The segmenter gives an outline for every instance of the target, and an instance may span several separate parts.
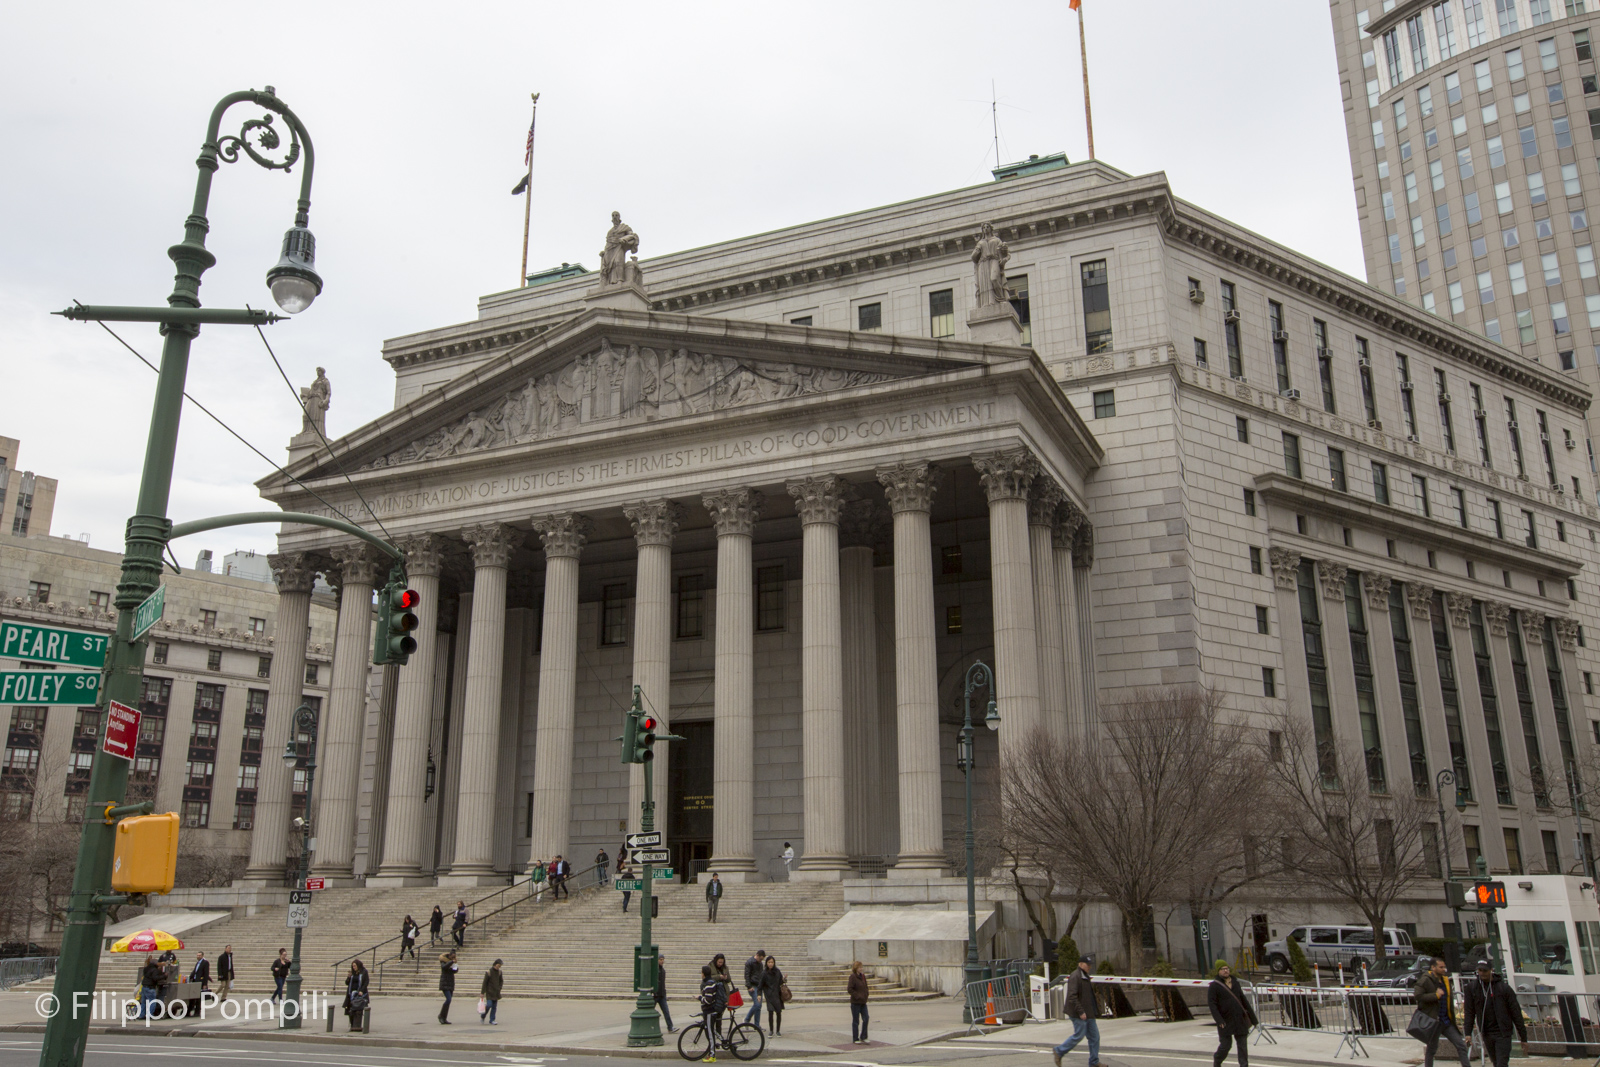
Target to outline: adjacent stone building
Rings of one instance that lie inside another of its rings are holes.
[[[40,476],[31,471],[18,469],[18,461],[21,445],[19,440],[0,436],[0,532],[23,537],[45,537],[50,535],[54,503],[58,485],[57,479]]]

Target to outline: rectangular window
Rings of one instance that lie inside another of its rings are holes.
[[[1428,69],[1429,61],[1422,16],[1418,15],[1407,19],[1405,24],[1414,73],[1419,73]]]
[[[955,575],[963,573],[963,553],[960,544],[941,546],[940,554],[941,560],[941,573],[945,575]]]
[[[1461,282],[1452,282],[1446,287],[1452,314],[1457,314],[1464,311],[1464,302],[1463,287]]]
[[[601,624],[600,642],[601,646],[616,646],[625,644],[627,639],[627,623],[626,584],[606,584],[602,589]]]
[[[1442,434],[1446,450],[1453,453],[1455,449],[1452,414],[1451,397],[1448,391],[1446,375],[1442,369],[1436,369],[1436,397]]]
[[[1406,100],[1402,97],[1395,100],[1392,105],[1392,111],[1397,131],[1406,129],[1407,123]]]
[[[207,655],[207,669],[213,671],[220,671],[222,668],[222,651],[218,649],[209,649]]]
[[[1557,149],[1572,148],[1572,137],[1569,118],[1562,116],[1552,118],[1552,131]]]
[[[1530,203],[1535,205],[1545,203],[1547,199],[1546,190],[1542,172],[1534,172],[1527,175]]]
[[[305,684],[310,685],[318,685],[319,672],[318,665],[313,663],[308,663],[305,672]]]
[[[1249,422],[1247,418],[1243,416],[1236,416],[1236,432],[1237,440],[1242,443],[1249,443],[1250,437],[1249,426]]]
[[[1557,69],[1558,61],[1555,42],[1554,38],[1548,38],[1538,42],[1541,70],[1550,71]],[[1549,0],[1530,0],[1536,7],[1542,5],[1545,11],[1546,17],[1543,21],[1549,21],[1548,14]],[[1535,25],[1543,24],[1536,20]]]
[[[1592,245],[1584,245],[1576,247],[1575,251],[1580,279],[1590,279],[1596,277],[1596,268],[1594,252]]]
[[[1332,353],[1328,343],[1326,323],[1318,321],[1316,325],[1319,337],[1317,352],[1317,359],[1322,400],[1324,410],[1329,413],[1336,413],[1335,395],[1332,368]]]
[[[1590,329],[1600,328],[1600,295],[1590,295],[1585,297],[1586,307]],[[1600,350],[1597,350],[1597,356],[1600,356]]]
[[[1364,338],[1356,337],[1358,361],[1358,376],[1361,386],[1364,410],[1369,423],[1377,423],[1377,417],[1368,343]]]
[[[1283,451],[1286,473],[1291,477],[1298,479],[1302,477],[1302,472],[1299,435],[1285,432],[1282,436]]]
[[[783,568],[780,564],[756,568],[757,597],[757,631],[774,631],[783,629],[785,624],[785,590]]]
[[[1258,575],[1263,575],[1263,566],[1262,553],[1260,548],[1256,546],[1250,546],[1248,554],[1251,573]],[[1597,733],[1597,744],[1600,744],[1600,733]],[[1600,727],[1600,723],[1597,723],[1597,727]]]
[[[1502,215],[1510,213],[1514,207],[1511,194],[1509,182],[1501,182],[1494,185],[1497,212]],[[1509,233],[1515,238],[1515,227],[1502,233]],[[1506,247],[1513,247],[1509,243]]]
[[[1463,205],[1468,225],[1476,225],[1482,221],[1482,214],[1478,192],[1474,191],[1465,194],[1463,198]],[[1487,251],[1480,238],[1473,241],[1473,256],[1481,256]]]
[[[1457,42],[1450,3],[1438,3],[1433,6],[1433,17],[1435,34],[1441,61],[1452,57],[1457,52]]]
[[[51,584],[31,580],[28,584],[28,596],[35,604],[44,604],[49,602],[51,588]]]
[[[1006,284],[1010,294],[1009,301],[1018,318],[1022,330],[1020,343],[1025,346],[1031,346],[1032,341],[1031,330],[1031,306],[1029,292],[1029,280],[1027,274],[1007,278]]]
[[[1552,252],[1541,255],[1541,267],[1544,284],[1548,286],[1560,286],[1561,280],[1558,255]]]
[[[1253,489],[1243,489],[1243,495],[1245,515],[1253,517],[1257,515],[1257,510],[1256,495]]]
[[[1489,91],[1493,87],[1491,67],[1489,60],[1481,60],[1474,63],[1473,70],[1476,88],[1480,93]],[[1468,0],[1469,4],[1473,0]]]
[[[1509,81],[1518,81],[1526,78],[1521,49],[1516,48],[1506,51],[1505,57]],[[1516,31],[1514,0],[1496,0],[1497,10],[1501,11],[1502,36]],[[1510,29],[1505,28],[1505,11],[1510,11],[1511,19]]]
[[[1470,147],[1457,150],[1458,175],[1463,181],[1474,176],[1474,170]]]
[[[677,580],[677,600],[676,637],[682,639],[702,638],[704,634],[704,613],[705,601],[704,576],[699,574],[679,576]]]
[[[1389,615],[1401,700],[1401,707],[1414,794],[1420,797],[1428,796],[1432,786],[1423,734],[1419,691],[1410,634],[1409,617],[1403,585],[1397,581],[1391,583],[1389,591]],[[1370,748],[1363,721],[1363,746]],[[1377,738],[1377,723],[1374,715],[1372,736]]]
[[[1459,488],[1452,487],[1452,495],[1457,513],[1459,527],[1464,529],[1469,528],[1469,520],[1465,492]]]
[[[1510,291],[1513,296],[1524,295],[1527,291],[1526,275],[1524,265],[1519,261],[1508,263],[1507,269],[1510,282]]]
[[[946,606],[945,613],[945,631],[947,635],[962,634],[962,616],[961,605],[955,604]]]
[[[1549,830],[1541,830],[1541,841],[1544,854],[1545,874],[1561,874],[1557,835],[1555,831]]]
[[[881,301],[857,306],[858,318],[857,328],[859,332],[880,332],[882,327],[882,306]]]
[[[1387,465],[1375,462],[1372,464],[1374,491],[1374,497],[1376,502],[1387,505],[1390,501]]]
[[[1416,178],[1414,172],[1406,172],[1403,177],[1404,186],[1408,203],[1416,203],[1419,197],[1419,190],[1416,182]]]
[[[207,629],[215,629],[217,618],[217,612],[214,610],[203,609],[198,612],[201,626]]]
[[[1381,200],[1385,221],[1393,221],[1395,217],[1394,196],[1392,191],[1386,189],[1381,192]]]
[[[1261,668],[1263,685],[1263,695],[1266,697],[1276,697],[1276,686],[1274,668],[1265,666]]]
[[[1442,160],[1432,160],[1429,165],[1429,169],[1431,184],[1434,191],[1441,191],[1445,188],[1444,165]]]
[[[1340,492],[1348,492],[1345,465],[1345,455],[1342,450],[1330,447],[1328,451],[1330,470],[1330,484],[1333,489]]]
[[[1483,106],[1480,111],[1480,118],[1483,125],[1487,126],[1498,121],[1498,112],[1497,105],[1492,102]],[[1498,141],[1500,139],[1496,138],[1494,140]]]
[[[1283,308],[1280,302],[1268,301],[1268,307],[1278,391],[1282,394],[1291,387],[1288,359],[1288,338]]]
[[[1194,352],[1196,365],[1203,368],[1208,368],[1208,363],[1206,347],[1206,342],[1200,338],[1194,338]]]
[[[258,658],[258,678],[269,678],[271,669],[272,660],[272,656],[262,656]]]
[[[1114,390],[1096,391],[1092,394],[1093,412],[1095,419],[1114,417],[1116,413],[1115,404],[1115,395]]]
[[[1487,436],[1487,414],[1483,405],[1481,387],[1474,382],[1471,386],[1473,406],[1473,416],[1477,440],[1480,452],[1480,460],[1485,467],[1492,468],[1491,456]]]
[[[1520,836],[1518,828],[1507,827],[1502,829],[1509,873],[1519,875],[1524,873],[1520,849]],[[1519,959],[1516,964],[1518,970],[1526,970],[1532,961]],[[1512,922],[1507,925],[1520,931],[1524,924],[1520,922]],[[1513,949],[1518,948],[1517,932],[1512,933]],[[1548,924],[1559,928],[1563,924]],[[1562,931],[1562,941],[1566,940]],[[1525,925],[1531,926],[1536,924],[1529,923]]]
[[[1109,306],[1109,290],[1107,261],[1102,259],[1081,264],[1080,271],[1087,354],[1093,354],[1111,351],[1113,346],[1111,316]]]
[[[1414,248],[1422,248],[1426,243],[1426,235],[1422,218],[1414,215],[1411,219],[1411,227],[1413,243]],[[1427,276],[1425,274],[1421,274],[1422,278]]]
[[[1495,532],[1495,536],[1500,539],[1505,539],[1503,516],[1500,502],[1491,498],[1488,502],[1491,512],[1491,516]]]
[[[1436,206],[1436,218],[1440,237],[1449,236],[1453,231],[1453,227],[1448,204],[1441,204]]]
[[[1419,509],[1425,517],[1431,517],[1431,505],[1428,492],[1428,483],[1426,477],[1418,475],[1413,475],[1413,483]]]
[[[1255,606],[1255,614],[1257,630],[1259,634],[1269,634],[1269,610],[1266,606]]]
[[[1550,305],[1551,320],[1555,334],[1562,335],[1570,333],[1570,322],[1565,301],[1557,301]]]
[[[1383,33],[1382,38],[1386,67],[1391,85],[1398,85],[1403,79],[1402,61],[1399,40],[1399,32],[1397,28],[1393,28]]]
[[[1409,372],[1409,361],[1407,355],[1396,353],[1398,376],[1400,381],[1402,409],[1405,418],[1408,436],[1415,437],[1417,433],[1413,395],[1413,389]]]
[[[928,298],[930,329],[930,336],[937,338],[953,337],[955,333],[955,326],[953,306],[953,290],[946,289],[929,292]]]
[[[1224,324],[1223,329],[1228,362],[1228,372],[1231,378],[1239,378],[1243,376],[1242,353],[1240,338],[1240,316],[1237,307],[1235,286],[1232,282],[1222,281],[1220,286],[1224,316]]]
[[[1531,510],[1524,509],[1522,513],[1524,518],[1525,530],[1525,545],[1530,548],[1538,548],[1538,542],[1535,516]]]
[[[153,642],[151,648],[151,660],[153,664],[165,664],[168,662],[169,646],[167,642]]]
[[[1476,281],[1481,305],[1492,304],[1495,298],[1492,275],[1488,270],[1477,274]]]
[[[199,800],[183,800],[182,805],[182,825],[187,828],[207,828],[209,823],[209,801]]]
[[[1577,57],[1580,61],[1592,59],[1592,54],[1589,31],[1585,29],[1573,33]],[[1569,14],[1582,13],[1584,9],[1580,4],[1576,12],[1569,11]]]

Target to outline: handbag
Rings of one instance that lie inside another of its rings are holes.
[[[1425,1044],[1431,1044],[1438,1037],[1440,1029],[1440,1022],[1437,1016],[1430,1014],[1419,1007],[1414,1013],[1406,1029],[1407,1034]]]
[[[733,1008],[738,1008],[744,1005],[742,994],[738,989],[734,989],[728,999],[728,1007]]]
[[[783,1003],[788,1004],[792,999],[793,995],[787,982],[781,982],[779,988],[780,998]]]
[[[361,1011],[367,1008],[369,1002],[369,998],[367,993],[361,991],[353,992],[350,998],[350,1007],[352,1011]]]
[[[487,999],[483,997],[480,997],[477,1002],[477,1010],[480,1015],[486,1014],[487,1010]]]

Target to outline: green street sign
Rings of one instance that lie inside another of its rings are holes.
[[[0,657],[55,664],[99,669],[104,666],[110,635],[17,621],[0,622]]]
[[[656,867],[652,869],[652,879],[665,881],[675,879],[675,870],[670,867]]]
[[[43,705],[89,706],[97,703],[101,676],[99,672],[82,672],[29,670],[25,671],[0,671],[0,705]]]
[[[642,891],[643,886],[641,879],[633,878],[619,878],[614,880],[614,885],[615,889],[623,891]]]
[[[135,609],[134,630],[132,639],[136,641],[146,634],[162,616],[164,612],[165,585],[161,585]]]

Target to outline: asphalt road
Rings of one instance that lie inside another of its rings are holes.
[[[86,1067],[135,1067],[142,1063],[229,1065],[252,1063],[282,1063],[322,1067],[503,1067],[633,1067],[647,1063],[669,1064],[683,1060],[642,1060],[636,1057],[593,1055],[565,1056],[496,1052],[474,1052],[409,1048],[339,1047],[335,1044],[272,1041],[99,1036],[90,1038]],[[797,1067],[832,1064],[847,1067],[1051,1067],[1047,1051],[1000,1047],[972,1047],[938,1043],[911,1048],[888,1048],[833,1056],[793,1057],[770,1050],[753,1063]],[[1191,1067],[1209,1063],[1210,1055],[1130,1054],[1103,1054],[1102,1067]],[[33,1067],[38,1061],[39,1039],[30,1035],[10,1035],[0,1040],[0,1067]],[[1065,1067],[1087,1067],[1087,1058],[1080,1048],[1066,1058]],[[730,1056],[719,1057],[719,1067],[737,1064]]]

